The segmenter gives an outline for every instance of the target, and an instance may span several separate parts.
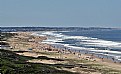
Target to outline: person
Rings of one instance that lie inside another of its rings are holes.
[[[104,59],[102,56],[102,61],[103,63]]]
[[[79,59],[81,56],[81,54],[78,54]]]
[[[112,59],[115,64],[116,62],[114,58],[114,56]]]

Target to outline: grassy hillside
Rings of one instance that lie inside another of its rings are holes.
[[[67,71],[59,70],[57,70],[53,64],[51,67],[51,65],[39,63],[40,64],[34,63],[29,63],[25,61],[29,60],[34,58],[32,57],[27,57],[18,55],[11,51],[5,50],[0,50],[0,56],[1,54],[0,60],[1,64],[0,62],[0,70],[2,74],[74,74],[76,73],[72,73]]]

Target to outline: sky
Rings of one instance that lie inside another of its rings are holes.
[[[10,26],[21,26],[46,27],[119,27],[117,28],[121,27],[121,0],[0,0],[0,25],[1,27]]]

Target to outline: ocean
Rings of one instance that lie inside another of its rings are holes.
[[[66,48],[76,52],[92,54],[101,58],[106,58],[110,59],[114,58],[116,59],[112,61],[119,62],[121,62],[121,29],[96,29],[92,30],[94,29],[89,29],[85,30],[79,29],[81,30],[63,31],[45,31],[37,32],[36,35],[45,36],[49,37],[46,39],[48,40],[44,40],[43,43],[51,44],[51,45],[56,47],[57,48],[64,49],[66,46]]]

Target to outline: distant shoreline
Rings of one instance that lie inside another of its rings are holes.
[[[102,29],[107,30],[105,29],[109,30],[112,29],[117,30],[121,30],[121,28],[110,28],[96,27],[86,27],[88,28],[84,27],[1,27],[0,31],[1,29],[1,32],[30,32],[35,31],[33,32],[38,31],[67,31],[76,30],[74,29],[79,30],[97,30],[95,29],[100,30],[104,30]]]

